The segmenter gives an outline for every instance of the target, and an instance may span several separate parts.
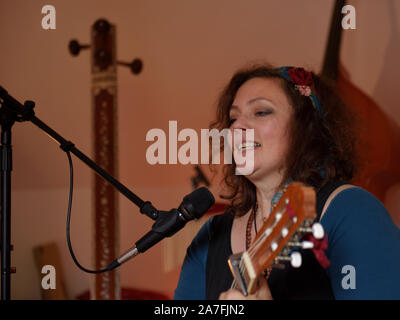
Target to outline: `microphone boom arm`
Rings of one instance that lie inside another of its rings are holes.
[[[8,93],[4,88],[0,86],[0,97],[3,101],[2,103],[4,108],[11,112],[9,113],[14,115],[15,121],[30,121],[46,133],[57,142],[60,144],[60,148],[64,151],[73,153],[78,158],[117,189],[122,194],[140,208],[140,212],[146,215],[155,221],[158,216],[158,210],[148,201],[144,201],[131,191],[125,186],[98,165],[77,148],[75,146],[72,142],[65,139],[59,134],[34,115],[33,109],[36,104],[32,101],[25,101],[24,105],[23,105],[11,96]]]

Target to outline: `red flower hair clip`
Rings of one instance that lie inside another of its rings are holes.
[[[290,80],[293,83],[302,86],[311,86],[312,84],[312,76],[311,72],[309,72],[302,68],[292,68],[286,71],[289,74]]]
[[[322,111],[321,103],[319,99],[316,94],[313,82],[313,76],[311,72],[307,71],[303,68],[299,67],[301,68],[286,66],[278,68],[278,70],[281,76],[293,84],[294,84],[295,89],[299,91],[301,95],[305,96],[310,98],[316,110],[321,113]]]
[[[303,96],[309,96],[312,94],[310,86],[312,85],[312,74],[302,68],[293,68],[288,70],[289,78],[290,76],[290,80],[294,85],[295,83],[295,88],[298,89]]]

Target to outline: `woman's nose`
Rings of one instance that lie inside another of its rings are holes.
[[[244,130],[249,129],[251,128],[248,119],[244,116],[238,116],[234,122],[233,123],[231,127],[233,129],[240,129]]]

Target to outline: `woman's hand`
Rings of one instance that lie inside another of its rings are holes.
[[[264,277],[260,276],[258,280],[258,288],[255,293],[247,296],[245,296],[239,291],[235,289],[230,289],[227,291],[221,293],[219,297],[219,300],[273,300],[267,281]]]

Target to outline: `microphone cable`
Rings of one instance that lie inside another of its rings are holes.
[[[78,268],[85,272],[93,274],[98,274],[113,270],[113,268],[109,265],[107,268],[99,270],[91,270],[87,269],[80,264],[74,254],[70,238],[70,230],[71,210],[72,206],[73,190],[73,165],[70,153],[69,151],[64,150],[66,153],[68,158],[70,169],[70,185],[69,192],[68,209],[67,213],[66,232],[67,242],[71,257]]]

